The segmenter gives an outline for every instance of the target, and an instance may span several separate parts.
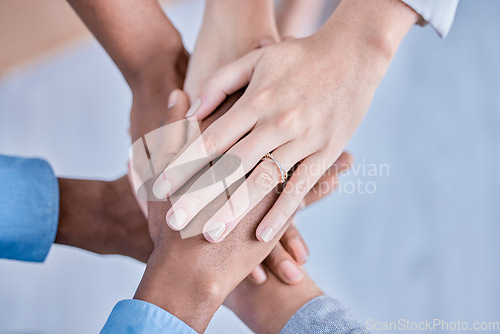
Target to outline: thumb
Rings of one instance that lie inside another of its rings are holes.
[[[168,101],[168,111],[165,117],[163,124],[167,124],[171,123],[185,119],[185,116],[190,107],[189,102],[189,98],[187,94],[183,91],[179,89],[175,89],[170,95]]]

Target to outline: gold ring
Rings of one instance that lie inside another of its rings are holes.
[[[281,174],[280,183],[285,183],[288,176],[288,172],[284,170],[280,163],[274,157],[271,153],[267,153],[262,160],[264,160],[272,162],[277,166]]]

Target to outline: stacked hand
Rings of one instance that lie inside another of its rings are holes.
[[[298,309],[321,292],[300,267],[307,260],[308,250],[292,222],[296,211],[334,191],[338,174],[349,167],[352,158],[342,151],[362,119],[400,41],[419,16],[399,0],[344,0],[326,24],[312,36],[296,40],[288,38],[281,41],[274,20],[273,1],[207,1],[203,25],[187,70],[188,58],[178,34],[153,0],[128,0],[112,5],[105,2],[72,0],[72,5],[79,11],[120,69],[131,88],[133,96],[130,131],[133,142],[144,151],[139,164],[132,163],[130,180],[151,168],[151,174],[134,187],[147,220],[137,217],[139,206],[124,200],[126,219],[134,220],[133,228],[143,249],[130,251],[119,244],[114,250],[143,260],[152,251],[145,273],[135,297],[162,307],[198,331],[203,331],[218,307],[224,302],[255,331],[267,333],[276,333]],[[116,182],[127,199],[134,198],[131,186],[125,192],[122,179]],[[283,308],[282,313],[266,312],[274,304]],[[91,244],[96,251],[104,253],[109,251]],[[144,232],[149,230],[150,238],[144,238]],[[102,22],[114,22],[109,28]],[[157,130],[163,126],[170,131]]]
[[[203,120],[229,95],[248,86],[240,100],[224,115],[188,144],[170,165],[174,166],[197,160],[181,171],[167,167],[155,184],[154,191],[158,198],[164,198],[172,194],[205,165],[219,155],[224,154],[202,178],[202,182],[212,174],[227,170],[236,161],[241,167],[227,181],[228,186],[250,172],[248,179],[240,186],[223,207],[208,220],[204,227],[205,237],[212,242],[222,241],[250,210],[288,175],[289,171],[300,162],[299,166],[287,183],[282,194],[256,230],[256,238],[267,243],[279,232],[323,174],[334,164],[362,119],[403,33],[391,26],[387,31],[380,29],[369,35],[358,23],[345,20],[347,13],[366,11],[368,7],[356,1],[349,1],[341,4],[336,13],[320,31],[311,37],[298,40],[289,40],[252,51],[238,60],[220,69],[208,79],[201,89],[198,99],[186,115],[189,119]],[[225,189],[215,188],[199,192],[195,195],[190,192],[177,200],[167,215],[167,221],[173,229],[181,230],[207,205]],[[397,17],[388,17],[403,27],[409,22]],[[365,25],[383,25],[374,17]],[[405,14],[416,19],[410,8]],[[270,152],[273,158],[261,161]]]
[[[269,193],[244,219],[244,223],[223,243],[215,244],[207,243],[200,234],[184,239],[181,233],[171,230],[165,223],[165,217],[170,205],[162,201],[148,201],[148,219],[150,232],[155,246],[143,279],[137,291],[135,298],[147,301],[166,309],[198,331],[203,331],[213,314],[223,301],[254,268],[265,259],[265,266],[253,271],[249,279],[256,283],[263,283],[270,271],[285,283],[298,283],[305,275],[299,267],[307,258],[307,251],[300,236],[293,225],[280,231],[281,242],[260,243],[252,236],[257,225],[277,197],[277,193]],[[166,124],[174,124],[182,121],[188,106],[188,97],[181,91],[174,91],[175,102],[165,117]],[[183,133],[166,132],[158,146],[152,141],[146,142],[154,165],[158,164],[153,157],[169,158],[171,154],[162,155],[156,151],[158,147],[165,150],[165,143],[177,142],[178,137],[184,137]],[[224,194],[215,199],[198,214],[183,232],[205,222],[205,217],[210,216],[225,203],[226,198]],[[236,98],[232,98],[201,124],[202,130],[206,129],[214,120],[224,114]],[[243,299],[229,298],[227,305],[233,308],[241,307]],[[184,192],[198,180],[196,176],[186,183],[179,191]],[[317,192],[306,196],[307,203],[313,202],[322,196]],[[324,177],[325,184],[335,185],[335,173]],[[311,289],[315,294],[312,298],[321,293],[317,289]],[[350,158],[344,155],[346,166]],[[168,161],[163,161],[158,165],[166,165]],[[192,309],[198,309],[197,313],[193,314]],[[166,149],[171,152],[172,144]],[[295,312],[302,304],[296,305]]]

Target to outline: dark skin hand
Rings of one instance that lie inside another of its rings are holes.
[[[182,87],[186,73],[188,61],[188,55],[182,44],[181,36],[163,12],[156,0],[127,0],[113,1],[91,0],[67,0],[116,64],[130,87],[133,95],[133,103],[131,113],[131,127],[130,131],[133,142],[147,133],[156,129],[165,113],[169,94],[175,89]]]
[[[142,281],[134,298],[150,302],[168,311],[199,332],[203,332],[217,309],[232,290],[260,263],[271,253],[288,227],[288,223],[270,243],[259,242],[255,236],[255,228],[277,198],[279,191],[273,191],[268,194],[243,220],[223,243],[207,243],[202,234],[197,234],[189,238],[183,239],[180,233],[172,230],[165,224],[165,216],[171,204],[167,202],[148,202],[149,217],[148,221],[155,249],[149,261]],[[197,216],[186,229],[196,229],[203,225],[207,217],[213,214],[228,199],[224,193],[216,199]],[[176,104],[168,115],[167,122],[174,122],[183,119],[188,103],[187,96],[180,94]],[[232,96],[212,115],[201,123],[202,130],[227,110],[238,97]],[[189,187],[197,178],[193,178],[180,189],[181,192]],[[235,189],[236,185],[230,188]]]

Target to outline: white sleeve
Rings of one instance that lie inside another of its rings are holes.
[[[423,17],[426,22],[430,23],[432,27],[436,30],[440,37],[444,38],[448,33],[453,23],[459,0],[401,0],[404,2],[410,7]]]

